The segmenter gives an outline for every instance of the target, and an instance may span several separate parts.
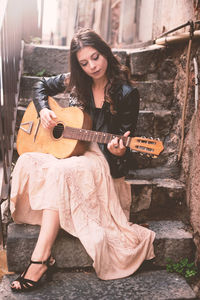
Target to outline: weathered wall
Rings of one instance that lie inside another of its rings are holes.
[[[187,203],[190,210],[190,218],[194,231],[194,238],[197,248],[197,260],[200,261],[200,105],[198,105],[198,109],[195,113],[194,111],[191,121],[190,120],[188,131],[186,136],[184,149],[183,153],[182,164],[183,169],[182,176],[186,182]],[[198,49],[196,53],[197,55],[199,70],[200,74],[200,50]],[[194,89],[194,82],[193,78],[194,74],[192,69],[191,77],[193,89]],[[194,102],[194,96],[193,99]]]
[[[114,47],[137,47],[137,44],[146,43],[155,39],[162,33],[187,22],[191,19],[196,20],[198,16],[196,12],[200,6],[200,0],[129,0],[58,0],[57,15],[57,30],[53,33],[54,37],[54,44],[63,45],[69,45],[74,32],[80,27],[89,27],[100,33],[102,37]],[[185,28],[180,31],[189,30]]]
[[[197,260],[200,261],[200,105],[198,105],[198,109],[199,110],[195,111],[194,106],[195,101],[194,98],[194,90],[195,86],[194,77],[194,72],[193,57],[196,57],[198,62],[198,71],[200,74],[200,51],[198,45],[193,46],[191,59],[190,70],[191,70],[190,77],[190,86],[188,94],[188,99],[186,119],[186,133],[182,159],[182,171],[181,178],[186,184],[186,194],[187,204],[189,208],[190,212],[190,218],[191,224],[194,230],[194,238],[197,248]],[[180,98],[184,98],[184,93],[185,87],[183,86],[179,93],[180,94]],[[185,60],[181,60],[184,62],[183,67],[185,64]]]
[[[169,1],[161,0],[155,0],[154,7],[153,24],[152,33],[152,37],[155,38],[160,34],[165,31],[167,31],[180,25],[185,23],[191,19],[195,20],[194,19],[194,5],[193,1],[189,0],[167,0]],[[185,30],[184,28],[183,31]]]

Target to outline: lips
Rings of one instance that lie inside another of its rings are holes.
[[[98,72],[102,71],[100,70],[93,72],[92,75],[96,75],[100,73]]]

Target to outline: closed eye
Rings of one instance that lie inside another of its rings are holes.
[[[96,61],[97,60],[99,59],[99,53],[94,53],[91,57],[91,59]],[[88,61],[83,61],[79,62],[82,67],[86,67],[88,63]]]
[[[98,60],[99,56],[99,54],[96,54],[93,58],[94,60]]]
[[[80,63],[81,66],[84,67],[87,65],[87,62],[83,63]]]

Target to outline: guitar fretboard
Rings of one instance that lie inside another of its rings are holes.
[[[116,137],[117,137],[120,139],[122,139],[123,143],[125,146],[129,146],[129,140],[130,138],[119,135],[112,134],[108,133],[92,131],[93,130],[82,129],[74,128],[66,126],[63,132],[63,137],[66,138],[79,140],[84,141],[89,141],[107,144],[113,139]]]

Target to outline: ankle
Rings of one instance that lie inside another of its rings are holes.
[[[51,253],[50,252],[47,252],[43,253],[33,253],[31,259],[33,261],[45,261],[50,257]]]

